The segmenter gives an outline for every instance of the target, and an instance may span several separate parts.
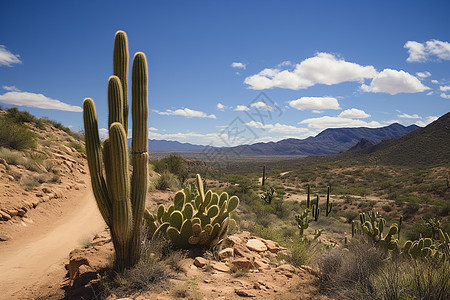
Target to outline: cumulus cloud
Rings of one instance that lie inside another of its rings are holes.
[[[237,105],[235,109],[233,110],[236,111],[247,111],[250,109],[246,106],[242,105]]]
[[[441,93],[440,96],[441,97],[445,99],[450,99],[450,95],[444,94],[446,93]]]
[[[408,49],[409,56],[406,61],[409,62],[424,62],[435,59],[442,60],[450,60],[450,43],[438,40],[429,40],[428,42],[422,43],[414,41],[409,41],[405,43],[404,48]]]
[[[450,90],[450,86],[440,86],[440,91],[446,92]]]
[[[233,62],[231,65],[231,67],[235,68],[246,69],[246,64],[245,64],[241,62]]]
[[[312,129],[317,129],[322,130],[328,128],[339,128],[360,127],[368,127],[373,128],[382,126],[380,123],[375,121],[367,122],[358,119],[344,118],[340,117],[322,116],[324,117],[305,119],[297,124],[307,124],[308,127]]]
[[[216,108],[221,111],[224,111],[227,107],[221,103],[217,103]]]
[[[39,94],[26,92],[8,92],[0,96],[0,102],[8,104],[22,106],[35,107],[43,109],[49,109],[65,111],[78,112],[82,112],[82,108],[79,106],[74,106],[64,103],[59,100],[54,99],[47,97],[43,94]]]
[[[216,119],[216,117],[214,114],[208,115],[206,113],[199,111],[194,110],[187,108],[182,108],[184,109],[171,110],[169,109],[163,112],[156,110],[152,110],[155,112],[161,115],[166,115],[183,116],[189,118],[195,117],[204,118],[209,118]]]
[[[6,49],[6,46],[2,45],[0,45],[0,66],[3,65],[9,66],[9,67],[13,64],[20,64],[21,62],[19,58],[19,55],[12,54],[9,50]]]
[[[376,76],[373,79],[369,85],[362,84],[361,89],[366,92],[370,92],[379,93],[377,92],[388,93],[394,95],[400,93],[413,93],[422,92],[430,88],[421,83],[417,78],[410,74],[404,71],[400,70],[400,71],[389,69],[385,69]]]
[[[426,78],[432,75],[431,74],[431,73],[427,71],[423,72],[417,72],[416,75],[417,76],[421,78]]]
[[[253,103],[249,106],[259,109],[264,109],[262,110],[273,111],[274,109],[274,108],[268,105],[264,102],[263,101],[260,101]]]
[[[249,86],[249,88],[257,90],[268,89],[276,87],[296,90],[308,88],[316,84],[322,84],[331,85],[349,81],[360,81],[366,78],[373,78],[377,73],[373,66],[363,66],[340,59],[332,54],[326,53],[317,53],[315,57],[308,58],[295,66],[294,71],[282,70],[279,68],[269,69],[265,69],[257,74],[247,77],[243,82]]]
[[[417,114],[415,114],[411,115],[404,113],[400,115],[396,115],[400,118],[413,119],[421,119],[421,117]]]
[[[148,130],[151,131],[158,131],[158,129],[153,127],[149,127]]]
[[[4,85],[3,87],[2,85],[2,88],[8,91],[16,92],[20,92],[20,90],[14,86],[8,86]]]
[[[432,80],[430,81],[434,84],[439,84],[441,83],[437,80]]]
[[[289,104],[292,107],[298,110],[305,110],[309,109],[314,110],[333,109],[337,110],[341,109],[340,107],[337,99],[333,97],[301,97],[301,98],[294,100],[290,101]]]
[[[355,108],[351,108],[353,109],[348,109],[341,112],[338,117],[343,118],[358,118],[356,119],[362,118],[366,118],[370,117],[370,114],[368,114],[362,110],[357,109]]]
[[[277,123],[275,124],[263,124],[260,122],[254,121],[250,121],[252,122],[245,123],[245,125],[260,129],[267,129],[269,133],[293,134],[299,134],[303,133],[308,132],[308,129],[284,124]]]
[[[428,96],[429,96],[433,94],[433,91],[431,91],[426,94]]]
[[[99,128],[99,137],[102,141],[103,140],[108,137],[109,133],[108,129],[106,128]],[[130,132],[129,133],[130,135]]]
[[[426,117],[423,121],[421,120],[416,122],[415,124],[421,127],[424,127],[438,119],[440,117],[434,116],[430,116]]]

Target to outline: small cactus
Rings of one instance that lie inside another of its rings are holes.
[[[398,239],[393,239],[393,235],[397,234],[398,230],[397,224],[392,224],[389,229],[387,234],[384,236],[384,231],[386,220],[380,217],[378,213],[374,210],[368,213],[368,218],[365,213],[360,214],[361,223],[363,232],[367,235],[377,244],[388,250],[393,250],[397,248]]]
[[[328,186],[327,190],[327,194],[326,209],[326,216],[328,216],[331,212],[333,204],[334,203],[330,203],[330,194],[331,186]]]
[[[265,173],[266,169],[266,168],[267,167],[263,166],[262,179],[262,186],[266,185],[265,184],[265,180],[266,174],[265,176],[266,171]]]
[[[303,236],[305,230],[309,227],[309,223],[311,222],[311,219],[309,219],[310,210],[309,209],[305,209],[301,214],[295,216],[300,232],[300,236]]]
[[[315,221],[318,221],[319,216],[320,212],[319,205],[319,195],[316,195],[316,204],[313,204],[312,207],[312,215]]]
[[[309,210],[310,206],[310,184],[308,184],[307,187],[307,207]]]
[[[219,195],[209,190],[205,193],[202,178],[197,174],[196,180],[197,186],[195,190],[188,188],[178,191],[173,199],[174,203],[166,210],[164,206],[160,204],[155,215],[145,209],[145,218],[152,240],[162,236],[167,236],[171,241],[175,248],[187,249],[196,247],[209,249],[221,242],[226,236],[228,232],[236,226],[236,222],[230,216],[231,212],[235,210],[239,203],[239,199],[235,196],[230,197],[225,191]]]
[[[264,200],[266,204],[271,204],[272,201],[274,196],[275,190],[273,187],[269,186],[269,188],[260,196],[262,200]]]

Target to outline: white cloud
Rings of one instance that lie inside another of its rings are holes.
[[[446,93],[441,93],[440,96],[441,97],[445,99],[450,99],[450,95],[444,94]]]
[[[341,112],[338,117],[343,118],[366,118],[370,117],[370,114],[368,114],[362,110],[357,109],[355,108],[351,108],[353,109],[348,109]]]
[[[261,101],[260,101],[253,103],[249,106],[259,109],[263,109],[269,111],[273,111],[274,109],[274,108]]]
[[[227,107],[220,103],[217,103],[216,108],[221,111],[224,111]]]
[[[289,104],[292,107],[298,110],[305,110],[309,109],[316,110],[329,109],[333,109],[337,110],[341,109],[340,107],[337,99],[333,97],[302,97],[298,99],[290,101]]]
[[[310,112],[317,114],[323,113],[323,111],[319,110],[313,110]]]
[[[388,93],[394,95],[400,93],[413,93],[422,92],[430,88],[423,85],[417,78],[410,74],[404,71],[400,70],[400,71],[389,69],[385,69],[376,76],[374,77],[369,86],[364,84],[361,87],[362,91],[369,92],[379,93],[377,92]]]
[[[308,132],[308,129],[294,126],[277,123],[275,124],[263,124],[260,122],[254,121],[250,121],[252,122],[245,123],[245,125],[260,129],[268,129],[268,132],[271,133],[292,134],[299,134],[303,133]]]
[[[417,72],[416,75],[417,76],[421,78],[426,78],[432,75],[431,74],[431,73],[427,71],[423,72]]]
[[[436,84],[440,84],[441,83],[437,80],[431,80],[432,83]]]
[[[231,65],[231,67],[235,68],[246,69],[246,64],[245,64],[241,62],[233,62]]]
[[[438,119],[440,117],[434,116],[430,116],[426,117],[423,121],[417,121],[415,124],[421,127],[424,127]]]
[[[421,119],[421,117],[417,114],[410,115],[405,113],[404,113],[400,115],[398,115],[396,116],[400,118],[413,119]]]
[[[246,106],[242,105],[237,105],[235,109],[233,110],[236,111],[247,111],[250,109]]]
[[[268,89],[276,87],[296,90],[301,89],[305,89],[316,84],[322,84],[331,85],[349,81],[360,81],[366,78],[373,78],[377,73],[373,66],[363,66],[340,59],[332,54],[326,53],[317,53],[315,57],[308,58],[296,65],[294,70],[280,70],[279,68],[271,69],[265,69],[257,74],[247,77],[243,82],[249,86],[249,88],[257,90]]]
[[[425,62],[432,59],[446,60],[450,60],[450,43],[442,41],[436,40],[430,40],[424,43],[420,43],[415,41],[408,41],[403,47],[408,49],[409,56],[406,61],[409,62]]]
[[[280,63],[275,67],[279,68],[291,66],[293,65],[291,61],[284,61]]]
[[[182,108],[184,109],[171,110],[169,109],[163,112],[156,110],[152,110],[155,112],[161,115],[166,115],[183,116],[189,118],[195,117],[204,118],[209,118],[216,119],[216,117],[214,114],[208,115],[205,113],[200,111],[192,110],[188,108]]]
[[[102,141],[103,140],[109,136],[109,132],[107,128],[99,128],[99,137]],[[129,133],[130,135],[130,132]]]
[[[0,66],[3,65],[9,66],[9,67],[13,64],[20,64],[21,62],[19,58],[19,55],[15,55],[10,52],[10,51],[6,49],[6,46],[2,45],[0,45]]]
[[[20,92],[20,90],[14,86],[8,86],[4,85],[3,87],[2,85],[2,88],[8,91],[16,92]]]
[[[151,131],[158,131],[158,129],[153,127],[149,127],[148,130]]]
[[[297,124],[307,124],[308,127],[312,129],[317,129],[322,130],[328,128],[338,128],[359,127],[368,127],[373,128],[383,126],[378,122],[374,121],[368,122],[363,121],[363,120],[347,118],[338,117],[322,116],[324,117],[305,119]]]
[[[428,96],[429,96],[433,94],[433,91],[431,91],[426,94]]]
[[[440,86],[440,91],[446,92],[450,90],[450,86]]]
[[[82,108],[79,106],[73,106],[62,102],[58,100],[47,97],[43,94],[39,94],[26,92],[8,92],[0,96],[0,102],[8,104],[22,106],[35,107],[43,109],[52,109],[56,110],[78,112],[82,112]]]

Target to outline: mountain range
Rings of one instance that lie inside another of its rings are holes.
[[[345,151],[357,145],[363,139],[365,144],[374,145],[379,143],[384,140],[394,138],[399,138],[421,127],[415,125],[411,125],[406,127],[397,123],[388,126],[379,128],[368,128],[364,127],[356,128],[340,128],[326,129],[314,137],[309,137],[305,139],[299,139],[291,138],[282,140],[277,142],[257,143],[249,145],[242,145],[234,147],[226,147],[218,148],[223,153],[234,155],[256,156],[263,155],[297,155],[301,156],[318,155],[330,155]],[[149,140],[149,149],[151,153],[188,152],[201,152],[211,150],[209,146],[195,145],[187,143],[182,143],[174,141],[160,140]]]

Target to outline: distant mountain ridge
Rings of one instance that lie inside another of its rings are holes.
[[[293,138],[282,140],[277,142],[257,143],[249,145],[242,145],[234,147],[226,147],[220,148],[220,151],[231,155],[246,155],[250,156],[267,155],[297,155],[301,156],[318,155],[330,155],[345,151],[358,144],[363,138],[372,144],[376,144],[386,139],[397,138],[414,131],[420,127],[416,125],[411,125],[406,127],[397,123],[388,126],[379,128],[368,128],[364,127],[354,128],[338,128],[326,129],[314,137],[309,137],[305,139],[297,139]],[[189,143],[182,143],[174,141],[158,140],[149,140],[149,149],[151,153],[164,152],[201,152],[206,151],[209,146],[194,145]]]
[[[423,165],[450,165],[450,112],[449,112],[427,126],[414,131],[397,139],[393,139],[385,140],[375,145],[354,151],[350,151],[342,154],[343,157],[347,156],[359,159],[371,160],[375,160],[381,163],[395,165],[408,165],[412,166]]]

